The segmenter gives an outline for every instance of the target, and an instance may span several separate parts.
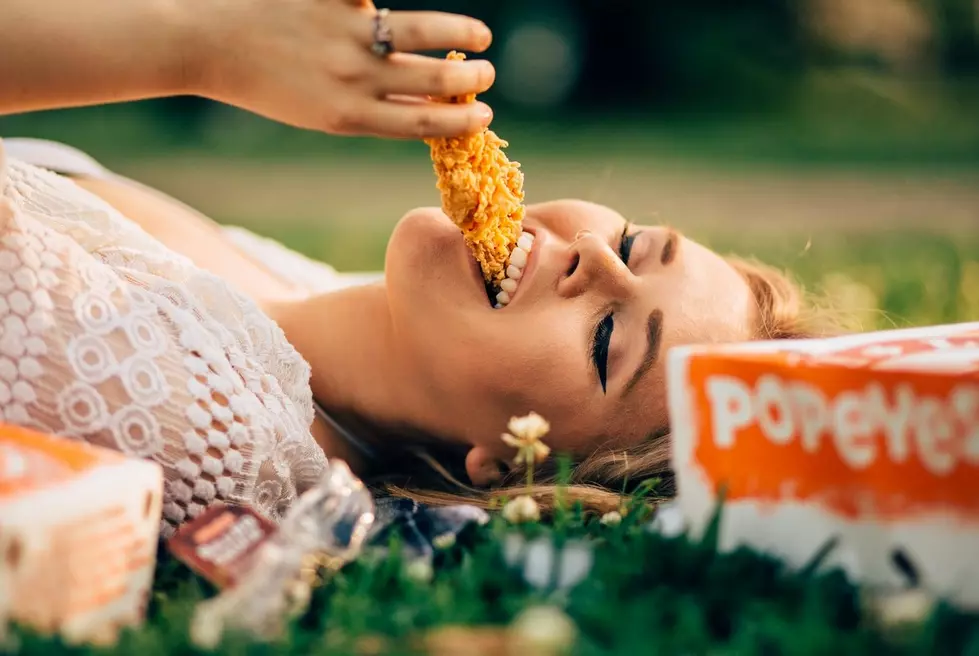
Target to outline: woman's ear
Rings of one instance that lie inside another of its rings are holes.
[[[484,447],[476,446],[469,450],[465,459],[466,471],[473,485],[486,487],[502,479],[501,467],[502,463],[491,455]]]

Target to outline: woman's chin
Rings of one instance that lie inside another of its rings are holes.
[[[396,226],[392,238],[393,242],[398,231],[408,231],[412,237],[422,236],[435,237],[440,233],[453,234],[458,234],[458,230],[447,216],[443,213],[441,208],[434,207],[421,207],[413,209],[404,214]]]
[[[431,264],[439,260],[439,254],[443,254],[451,246],[452,237],[459,235],[455,228],[438,208],[425,207],[412,210],[405,214],[396,225],[389,239],[385,256],[385,271],[387,275],[399,278],[417,279]]]
[[[417,311],[428,311],[432,304],[430,299],[437,298],[441,302],[458,302],[462,298],[456,298],[461,276],[466,272],[463,268],[466,248],[459,230],[438,208],[426,207],[409,211],[396,225],[389,240],[385,260],[385,278],[392,300],[400,303],[406,303]]]

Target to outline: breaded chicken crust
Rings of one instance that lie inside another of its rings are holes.
[[[443,211],[462,231],[465,241],[479,264],[486,282],[496,288],[503,279],[510,255],[520,235],[525,212],[523,187],[524,177],[518,162],[511,162],[503,151],[509,144],[487,128],[477,133],[458,137],[425,139],[425,143],[429,145]],[[470,103],[475,101],[475,94],[436,99],[448,103]],[[446,58],[453,60],[465,60],[464,54],[453,51]]]

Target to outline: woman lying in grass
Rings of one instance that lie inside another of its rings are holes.
[[[598,510],[616,506],[625,484],[668,473],[669,431],[664,385],[664,354],[678,344],[807,336],[798,290],[774,270],[720,256],[669,228],[632,225],[610,208],[572,200],[529,205],[523,228],[533,237],[516,291],[506,308],[493,309],[479,271],[457,228],[436,208],[413,209],[400,220],[389,241],[383,278],[351,284],[331,269],[239,230],[224,229],[157,192],[113,176],[75,152],[10,141],[4,181],[3,250],[7,302],[0,304],[6,341],[17,338],[20,376],[3,400],[4,417],[155,459],[167,468],[167,517],[174,525],[215,499],[251,502],[275,518],[303,487],[315,482],[323,456],[343,458],[365,479],[429,490],[445,474],[470,488],[449,484],[441,489],[485,499],[520,484],[522,472],[507,470],[514,451],[499,438],[510,417],[536,411],[551,422],[547,445],[574,458],[573,493]],[[536,474],[546,504],[553,470]],[[23,316],[18,288],[33,299],[25,322]],[[36,160],[73,178],[56,175],[24,161]]]
[[[5,419],[159,461],[166,471],[165,534],[215,500],[249,503],[272,518],[280,518],[298,493],[318,480],[327,456],[345,460],[366,480],[433,502],[509,494],[508,486],[523,479],[510,465],[514,450],[499,438],[512,416],[534,411],[551,421],[546,443],[555,451],[572,455],[571,495],[600,511],[619,505],[619,492],[651,476],[668,476],[669,424],[664,391],[664,355],[670,346],[809,335],[797,288],[771,268],[726,259],[666,227],[632,226],[614,210],[574,200],[528,206],[508,305],[498,310],[486,295],[483,279],[457,228],[436,208],[407,212],[390,238],[383,277],[353,285],[330,269],[247,233],[220,228],[175,200],[110,173],[80,153],[48,144],[8,141],[0,170],[0,408]],[[25,44],[15,71],[1,68],[0,112],[196,91],[294,124],[393,136],[457,135],[488,123],[489,113],[478,106],[393,101],[391,93],[457,95],[482,91],[493,80],[485,62],[449,62],[388,52],[370,55],[369,46],[391,45],[361,1],[254,2],[227,15],[221,2],[111,3],[113,39],[48,52],[61,66],[48,67],[48,87],[29,71],[37,43],[56,44],[59,28],[83,35],[102,0],[66,23],[63,13],[41,11],[45,2],[14,0],[23,33],[46,32]],[[392,13],[390,27],[407,48],[484,49],[489,40],[475,21],[443,16]],[[207,89],[167,86],[174,78],[164,64],[174,44],[194,44],[207,31],[174,29],[189,40],[167,41],[170,27],[210,19],[217,42],[188,52],[205,52],[225,65],[186,66]],[[305,102],[320,102],[316,74],[334,83],[334,102],[345,109],[339,124],[316,124]],[[336,57],[319,62],[311,25],[337,30],[325,43]],[[537,472],[540,500],[547,502],[554,471]],[[111,57],[112,44],[129,43],[131,58]]]

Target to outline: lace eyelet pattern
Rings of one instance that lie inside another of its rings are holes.
[[[309,367],[280,330],[250,299],[163,245],[97,197],[64,178],[16,160],[5,161],[0,145],[0,420],[70,437],[160,463],[166,476],[162,531],[164,537],[215,501],[250,504],[274,521],[325,471],[326,459],[309,432],[313,414]]]

